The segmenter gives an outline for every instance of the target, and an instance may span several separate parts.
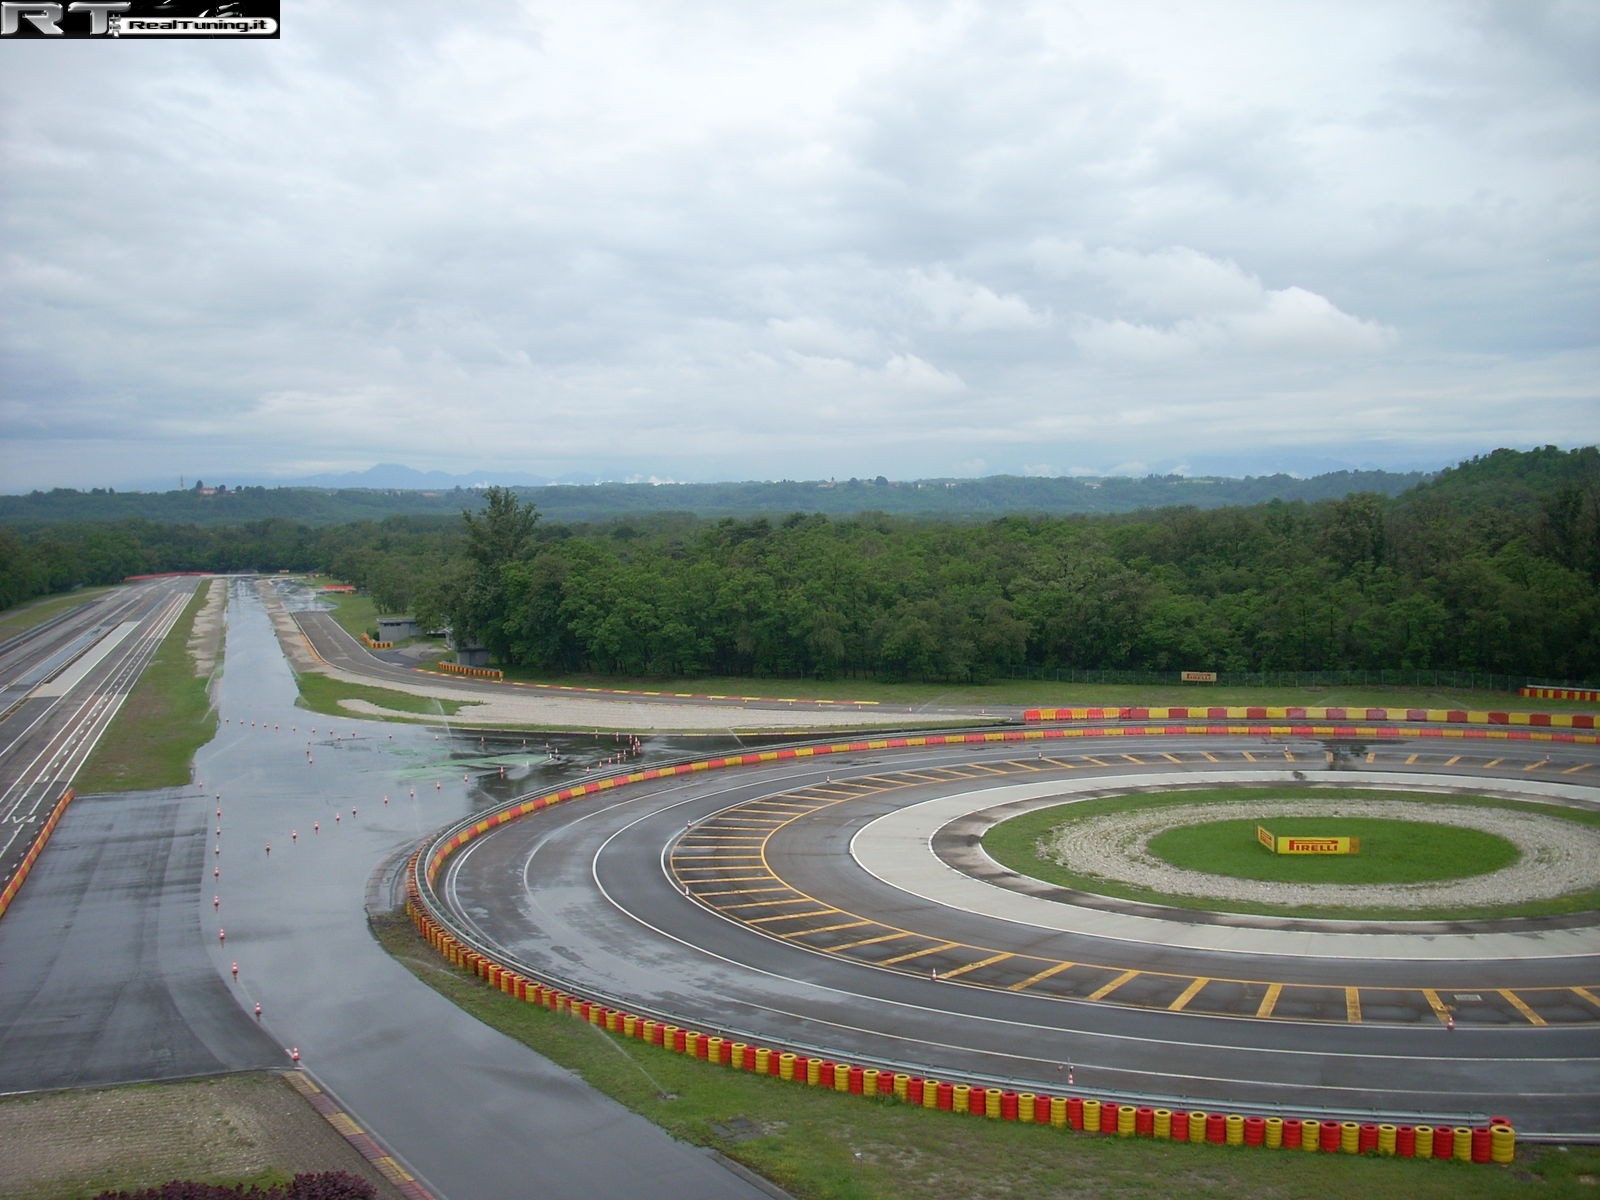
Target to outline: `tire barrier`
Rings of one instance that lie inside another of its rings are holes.
[[[63,792],[10,879],[0,894],[0,917],[4,916],[14,898],[31,872],[32,868],[75,795],[74,791],[69,788]]]
[[[1370,721],[1436,724],[1465,724],[1587,729],[1599,728],[1595,714],[1435,709],[1408,709],[1268,706],[1170,707],[1165,708],[1132,706],[1119,708],[1046,708],[1025,710],[1023,720],[1028,724],[1093,720],[1224,720]],[[1600,701],[1600,691],[1522,688],[1521,695],[1555,699]]]
[[[370,650],[386,650],[393,649],[395,644],[393,641],[379,641],[372,638],[364,632],[360,636],[360,640],[364,646]]]
[[[428,905],[424,893],[453,852],[500,825],[558,803],[632,783],[692,772],[816,755],[899,746],[1028,740],[1067,735],[1066,731],[1029,730],[897,738],[759,752],[648,770],[577,786],[524,801],[440,837],[427,852],[415,851],[408,865],[406,912],[422,936],[446,961],[515,999],[579,1018],[607,1032],[729,1068],[848,1095],[896,1099],[910,1106],[1094,1133],[1219,1145],[1507,1164],[1515,1159],[1515,1132],[1508,1120],[1497,1116],[1482,1126],[1397,1125],[1158,1108],[1090,1097],[1021,1093],[988,1083],[939,1080],[882,1067],[837,1063],[784,1048],[759,1045],[689,1029],[570,994],[495,962],[457,938]],[[66,792],[30,855],[31,860],[72,796]]]
[[[1530,698],[1553,699],[1584,702],[1600,702],[1600,689],[1553,687],[1543,687],[1528,685],[1519,688],[1519,695]]]
[[[503,670],[494,668],[471,667],[451,662],[439,662],[431,669],[440,673],[472,678],[488,679],[498,681],[503,680]]]

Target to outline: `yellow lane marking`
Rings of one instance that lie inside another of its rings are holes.
[[[1215,763],[1220,762],[1213,754],[1208,751],[1201,751],[1201,753],[1208,762]]]
[[[1181,764],[1181,760],[1173,754],[1166,752],[1162,752],[1159,757],[1173,764]]]
[[[788,898],[762,901],[745,901],[719,905],[718,911],[732,914],[737,910],[743,910],[756,907],[767,907],[803,903],[816,903],[810,897],[802,896],[796,896]]]
[[[1368,765],[1373,764],[1376,760],[1376,752],[1369,752],[1367,755],[1365,760]]]
[[[794,891],[787,884],[779,886],[717,890],[698,890],[697,894],[703,897],[749,895],[776,892],[790,892]]]
[[[1082,756],[1084,760],[1098,766],[1104,767],[1113,765],[1093,756],[1085,755]]]
[[[1124,754],[1120,756],[1130,763],[1136,765],[1145,765],[1144,760],[1132,754]]]
[[[836,953],[860,947],[899,939],[910,936],[919,936],[902,931],[895,931],[890,933],[832,947],[826,948],[827,952]]]
[[[1438,1019],[1442,1024],[1450,1018],[1450,1009],[1440,998],[1436,990],[1432,989],[1421,989],[1421,993]]]
[[[1253,763],[1255,763],[1257,760],[1252,752],[1246,750],[1241,752],[1246,761]]]
[[[1419,755],[1415,753],[1408,755],[1406,761],[1406,765],[1413,765],[1417,762]]]
[[[760,853],[735,853],[722,852],[690,855],[675,853],[670,857],[673,864],[695,862],[710,862],[735,863],[760,862],[762,857]]]
[[[1284,751],[1284,756],[1287,761],[1297,761],[1292,752],[1286,748]]]
[[[839,914],[843,911],[836,908],[823,908],[809,911],[790,914],[780,914],[748,919],[745,923],[754,925],[782,921],[789,921],[814,916],[826,916]]]
[[[1444,762],[1444,766],[1453,766],[1460,762],[1462,755],[1453,755]]]
[[[800,938],[843,929],[854,928],[873,923],[866,920],[859,920],[796,931],[780,935],[787,938]]]
[[[1600,997],[1598,997],[1586,987],[1575,987],[1571,990],[1595,1007],[1600,1009]]]
[[[1499,989],[1499,994],[1503,997],[1530,1023],[1537,1026],[1544,1026],[1548,1023],[1535,1012],[1523,1001],[1509,989]]]
[[[947,979],[954,978],[969,972],[1015,956],[1012,952],[1000,952],[982,960],[945,972],[940,978]]]
[[[1502,758],[1495,758],[1484,764],[1484,769],[1492,768],[1499,765],[1506,760]]]
[[[1017,991],[1024,990],[1075,965],[1075,962],[1063,961],[1054,964],[1019,982],[1009,986],[1008,990]]]
[[[1129,969],[1088,996],[1088,1001],[1098,1001],[1130,980],[1142,974],[1141,970]]]
[[[1196,977],[1189,985],[1168,1007],[1168,1011],[1182,1011],[1193,998],[1211,979],[1204,977]]]
[[[1351,1023],[1361,1023],[1362,1019],[1359,991],[1356,987],[1345,987],[1346,1012],[1347,1020]]]
[[[1550,765],[1550,760],[1547,758],[1541,758],[1538,762],[1530,763],[1521,769],[1525,771],[1537,771],[1542,770]]]
[[[961,943],[946,942],[941,944],[930,946],[889,959],[880,961],[877,965],[891,965],[911,959],[941,952],[960,947]]]
[[[1283,985],[1279,983],[1272,983],[1267,989],[1257,1010],[1256,1017],[1261,1018],[1267,1018],[1271,1016],[1281,993]]]
[[[731,876],[724,878],[712,877],[699,882],[713,883],[753,882],[757,881],[770,883],[777,879],[776,875],[769,873],[741,876]],[[697,871],[708,871],[717,870],[717,868],[688,868]],[[697,881],[687,879],[685,883],[692,883]],[[678,872],[681,877],[682,872]]]
[[[1584,762],[1570,768],[1564,769],[1562,773],[1570,775],[1589,769],[1592,764]]]

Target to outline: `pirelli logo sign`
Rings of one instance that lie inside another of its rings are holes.
[[[1257,840],[1274,854],[1354,855],[1360,853],[1360,839],[1356,837],[1334,836],[1276,836],[1264,826],[1257,825]]]

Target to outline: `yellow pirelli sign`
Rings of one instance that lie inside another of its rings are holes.
[[[1257,840],[1275,854],[1355,855],[1360,853],[1360,837],[1332,836],[1279,836],[1272,834],[1265,826],[1257,825]]]

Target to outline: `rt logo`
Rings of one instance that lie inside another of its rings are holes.
[[[109,13],[126,13],[133,7],[131,0],[72,0],[70,4],[52,3],[32,3],[19,0],[3,0],[0,4],[0,37],[17,35],[23,21],[27,21],[38,34],[52,36],[64,36],[61,24],[64,14],[76,15],[81,13],[89,15],[88,36],[105,36],[110,30]]]

